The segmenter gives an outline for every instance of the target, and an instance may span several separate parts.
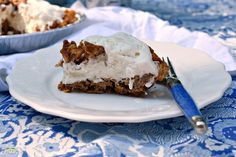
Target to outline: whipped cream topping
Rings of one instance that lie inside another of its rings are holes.
[[[88,37],[84,40],[94,44],[103,46],[106,52],[106,56],[99,56],[95,59],[91,59],[87,62],[83,62],[78,65],[72,62],[66,63],[63,64],[64,72],[64,76],[62,82],[66,84],[74,83],[79,81],[88,80],[86,79],[96,82],[100,82],[104,78],[116,79],[118,81],[124,78],[130,78],[129,84],[129,88],[132,89],[133,87],[133,82],[132,78],[137,75],[141,77],[145,74],[149,74],[150,73],[154,75],[155,78],[158,74],[158,65],[152,60],[152,56],[149,48],[146,44],[139,40],[134,37],[124,33],[117,33],[109,37],[99,36],[92,36]],[[151,86],[149,84],[154,82],[154,79],[152,78],[147,86]]]

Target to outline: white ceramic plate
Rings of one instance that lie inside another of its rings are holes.
[[[76,22],[65,27],[49,30],[48,31],[31,33],[12,35],[0,35],[0,55],[3,55],[15,53],[28,52],[42,48],[46,47],[55,43],[78,30],[81,28],[81,22],[85,20],[86,18],[84,14],[78,14],[79,15],[77,16],[81,18]]]
[[[41,112],[80,121],[97,122],[141,122],[174,117],[182,115],[171,95],[168,89],[162,86],[158,86],[158,88],[150,91],[150,96],[143,98],[139,98],[110,94],[95,94],[73,93],[64,93],[57,90],[57,85],[62,77],[62,69],[53,66],[61,59],[59,52],[61,45],[55,45],[55,46],[40,50],[30,57],[20,61],[16,64],[7,80],[10,92],[15,98]],[[231,82],[231,77],[225,70],[223,65],[210,57],[204,53],[194,49],[185,48],[174,44],[154,42],[149,41],[148,44],[155,49],[159,56],[169,56],[175,68],[177,74],[187,90],[196,102],[199,108],[201,108],[220,98]]]

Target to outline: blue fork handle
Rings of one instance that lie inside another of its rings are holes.
[[[207,126],[202,117],[202,115],[198,108],[197,107],[195,103],[191,97],[185,89],[181,83],[177,83],[170,87],[172,94],[175,99],[175,100],[182,111],[186,117],[193,126],[198,133],[203,133],[207,131]]]

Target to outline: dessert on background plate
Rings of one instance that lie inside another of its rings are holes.
[[[144,96],[148,88],[149,88],[158,81],[163,81],[167,75],[168,69],[167,64],[160,59],[155,53],[153,49],[143,42],[132,36],[121,32],[120,32],[108,37],[102,36],[91,36],[81,40],[78,44],[73,41],[71,42],[65,40],[62,47],[61,52],[63,59],[56,65],[63,68],[63,76],[62,80],[58,86],[58,89],[65,92],[69,92],[76,91],[90,93],[115,93],[124,95],[139,96]]]
[[[18,34],[38,32],[42,32],[48,30],[59,28],[72,24],[79,20],[79,18],[74,10],[53,5],[44,0],[0,0],[0,35],[7,35]]]

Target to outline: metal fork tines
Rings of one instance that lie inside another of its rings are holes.
[[[181,82],[178,78],[176,74],[173,66],[169,58],[167,56],[167,61],[166,63],[168,64],[169,68],[168,76],[166,78],[166,83],[167,85],[170,89],[172,94],[180,109],[181,109],[185,116],[189,121],[192,125],[196,131],[196,132],[201,134],[206,132],[207,130],[207,125],[204,121],[201,113],[197,107],[196,104],[192,98],[188,93],[183,86]],[[165,63],[165,59],[163,58],[162,59]]]

